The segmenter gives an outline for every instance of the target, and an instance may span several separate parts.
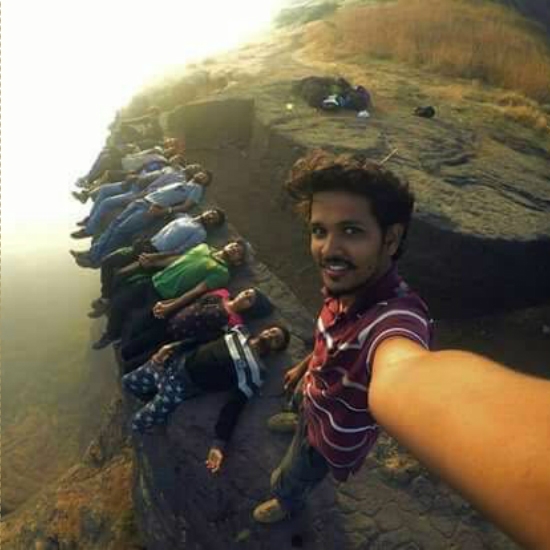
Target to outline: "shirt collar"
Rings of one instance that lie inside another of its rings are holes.
[[[345,314],[347,318],[355,315],[359,315],[377,303],[388,299],[395,296],[397,290],[403,282],[397,271],[397,266],[394,261],[389,270],[373,284],[364,287],[360,289],[353,303]],[[330,295],[326,287],[323,287],[321,291],[324,297],[324,304],[336,315],[340,308],[340,303],[339,299]]]

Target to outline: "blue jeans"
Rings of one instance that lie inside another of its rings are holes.
[[[169,417],[182,402],[199,394],[200,390],[191,381],[183,364],[182,358],[177,356],[166,361],[164,367],[156,368],[150,360],[134,371],[122,376],[122,384],[125,389],[140,399],[148,400],[147,404],[134,415],[132,422],[132,430],[143,433],[156,425],[165,425]]]
[[[273,496],[277,498],[283,509],[289,513],[296,513],[304,507],[308,495],[313,488],[324,479],[329,471],[329,467],[325,458],[314,448],[310,445],[307,436],[307,427],[303,413],[299,412],[299,422],[292,441],[283,459],[277,468],[271,474],[271,489]]]
[[[108,184],[101,186],[95,200],[85,227],[86,232],[90,235],[96,234],[100,228],[101,221],[106,214],[122,206],[128,205],[134,198],[137,190],[133,187],[126,191],[124,190],[126,186],[122,181],[118,183]]]
[[[123,246],[129,245],[136,234],[145,229],[155,219],[148,216],[147,212],[151,205],[146,201],[142,200],[138,200],[130,203],[121,214],[114,219],[109,226],[92,245],[89,252],[89,257],[93,265],[99,266],[104,257]]]

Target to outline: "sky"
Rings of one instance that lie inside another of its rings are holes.
[[[170,69],[246,42],[265,29],[276,12],[281,0],[246,1],[203,0],[196,2],[169,0],[146,2],[123,0],[47,0],[5,0],[2,7],[2,257],[31,249],[50,252],[59,235],[68,233],[87,210],[71,199],[69,193],[75,180],[86,172],[104,142],[107,127],[117,109],[124,105],[144,82]]]

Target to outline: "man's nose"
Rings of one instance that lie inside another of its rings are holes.
[[[340,247],[340,241],[337,236],[333,233],[328,233],[323,241],[321,252],[325,258],[335,254],[339,251]]]

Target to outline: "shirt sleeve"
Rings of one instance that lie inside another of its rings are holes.
[[[219,414],[217,422],[215,426],[215,446],[223,448],[225,447],[231,438],[241,413],[245,406],[248,400],[247,396],[239,390],[232,391],[228,400],[221,410]]]
[[[158,177],[148,185],[147,190],[149,192],[155,191],[164,185],[167,184],[171,173],[164,173]]]
[[[136,182],[138,186],[142,189],[144,189],[155,181],[155,180],[163,175],[162,170],[151,172],[147,174],[141,175],[136,177]]]
[[[195,184],[191,184],[190,187],[189,193],[187,199],[192,201],[196,204],[199,204],[202,199],[203,193],[203,188],[201,185]]]
[[[432,337],[432,323],[426,313],[419,309],[407,307],[400,307],[396,307],[382,311],[376,320],[370,337],[367,358],[367,366],[371,367],[377,347],[386,339],[397,336],[409,339],[427,349],[430,349]]]

